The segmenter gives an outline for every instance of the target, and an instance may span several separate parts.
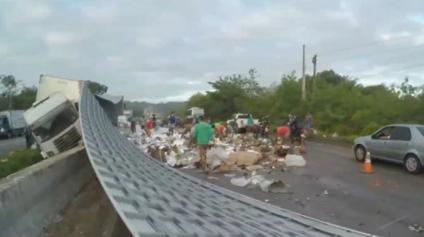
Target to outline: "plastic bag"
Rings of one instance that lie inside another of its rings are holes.
[[[293,154],[288,154],[285,158],[285,164],[290,167],[302,167],[306,165],[306,161],[302,156]]]
[[[221,148],[214,148],[212,149],[207,151],[206,155],[207,163],[210,164],[211,164],[211,168],[213,169],[219,166],[223,163],[227,163],[224,161],[227,160],[229,155],[228,152]]]
[[[243,177],[236,177],[232,178],[230,182],[231,182],[231,184],[236,186],[243,187],[244,187],[251,183],[252,179],[253,178],[247,178],[246,180],[246,178],[242,176]]]
[[[221,148],[213,148],[210,150],[208,150],[206,155],[207,159],[217,159],[223,161],[227,159],[228,159],[229,153],[225,150]]]

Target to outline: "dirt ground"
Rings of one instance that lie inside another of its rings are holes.
[[[56,218],[56,222],[47,227],[45,233],[41,237],[51,237],[55,236],[68,237],[122,237],[132,236],[123,224],[103,190],[97,179],[92,179],[65,208]]]

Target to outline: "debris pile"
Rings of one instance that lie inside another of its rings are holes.
[[[227,172],[240,169],[251,171],[261,169],[273,169],[284,166],[298,167],[305,166],[306,162],[301,155],[290,155],[289,148],[281,145],[276,148],[273,146],[271,140],[267,139],[256,139],[251,135],[235,135],[232,139],[228,138],[221,140],[216,138],[214,147],[208,150],[206,156],[209,170],[223,172]],[[149,154],[154,158],[172,167],[181,168],[194,168],[199,166],[200,158],[193,147],[189,147],[189,135],[184,136],[178,133],[169,134],[167,128],[157,128],[151,132],[150,136],[138,126],[136,134],[128,134],[128,139],[131,141],[143,151]]]
[[[270,139],[256,139],[251,135],[241,135],[237,134],[232,138],[215,139],[214,146],[207,151],[206,160],[209,170],[216,173],[224,173],[224,176],[231,178],[231,184],[239,187],[258,188],[265,192],[288,194],[289,186],[277,178],[271,177],[270,171],[283,171],[289,167],[302,167],[306,165],[305,159],[290,147],[279,144],[275,147]],[[138,125],[135,134],[128,133],[128,129],[121,133],[131,141],[141,150],[158,160],[172,167],[187,169],[200,167],[200,158],[196,150],[189,142],[190,138],[189,134],[183,135],[179,133],[169,134],[167,128],[158,127],[146,134]],[[217,179],[216,177],[210,176],[211,179]]]

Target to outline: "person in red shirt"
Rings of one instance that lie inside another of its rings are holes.
[[[154,121],[152,120],[148,120],[145,125],[145,131],[150,138],[151,133],[151,129],[152,129],[154,125]]]
[[[290,135],[290,128],[287,126],[279,126],[275,131],[276,134],[274,142],[276,146],[279,140],[281,140],[284,146],[288,141],[288,139]]]
[[[287,145],[287,144],[289,141],[291,134],[291,130],[289,126],[281,126],[276,129],[276,133],[275,142],[274,140],[275,145],[278,145],[278,140],[280,140],[282,141],[282,145]],[[301,149],[306,151],[306,149],[304,143],[304,137],[302,138],[300,138],[300,143],[299,145],[303,148]],[[301,133],[299,134],[305,134],[306,132],[307,131],[303,128],[300,128],[299,132]],[[296,134],[293,135],[297,136]],[[303,142],[301,141],[302,139],[303,141]]]
[[[154,125],[154,120],[149,120],[146,124],[146,126],[148,129],[152,129]]]
[[[220,138],[222,138],[225,134],[225,127],[226,126],[219,124],[215,126],[215,135]]]

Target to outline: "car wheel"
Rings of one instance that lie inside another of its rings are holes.
[[[418,174],[422,172],[423,171],[423,167],[418,157],[412,154],[409,154],[405,157],[404,162],[404,166],[407,171],[412,174]]]
[[[355,148],[355,157],[357,161],[362,163],[365,162],[366,154],[366,149],[361,145],[357,145]]]

